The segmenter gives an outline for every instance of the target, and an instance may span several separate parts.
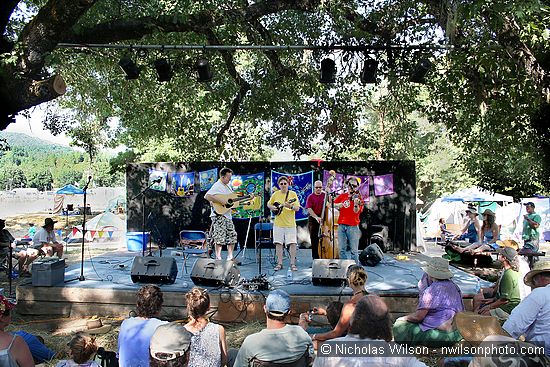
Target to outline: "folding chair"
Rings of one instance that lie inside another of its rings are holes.
[[[193,256],[199,256],[204,257],[208,253],[208,249],[206,245],[207,241],[207,236],[204,231],[196,230],[181,230],[180,233],[180,245],[182,249],[183,259],[184,260],[183,265],[185,273],[187,273],[187,261],[188,257]]]

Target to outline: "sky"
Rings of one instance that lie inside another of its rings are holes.
[[[24,133],[24,134],[64,146],[69,146],[69,140],[64,133],[57,136],[52,135],[48,130],[43,129],[42,120],[43,120],[44,110],[37,106],[31,113],[29,118],[19,115],[16,116],[16,122],[9,125],[4,131],[9,132],[13,132]]]

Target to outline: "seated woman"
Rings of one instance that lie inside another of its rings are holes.
[[[505,247],[498,250],[498,258],[503,264],[504,270],[500,278],[492,287],[486,288],[482,288],[479,293],[474,296],[473,301],[474,312],[484,315],[489,315],[494,316],[500,319],[506,319],[514,308],[520,303],[520,287],[521,277],[519,271],[519,267],[517,251],[509,247]]]
[[[195,287],[185,295],[186,298],[188,313],[190,320],[185,326],[186,330],[193,334],[191,338],[191,343],[188,366],[191,367],[210,366],[214,367],[225,366],[227,362],[227,345],[224,327],[209,321],[206,315],[210,308],[210,299],[206,290]]]
[[[92,337],[83,333],[77,333],[68,344],[70,360],[62,360],[57,363],[56,367],[101,367],[98,363],[92,360],[98,348],[95,342],[95,338]]]
[[[486,209],[483,213],[483,224],[481,228],[481,233],[483,237],[482,241],[473,244],[461,250],[464,252],[472,254],[478,254],[483,252],[492,251],[496,251],[499,247],[496,240],[499,240],[500,232],[499,226],[495,222],[495,213],[490,210],[491,209]]]
[[[479,222],[477,218],[478,214],[477,209],[473,207],[470,207],[465,211],[468,218],[468,220],[465,226],[462,230],[462,234],[459,236],[455,236],[454,239],[462,240],[466,240],[470,243],[474,243],[479,241],[480,235],[481,230]]]
[[[352,265],[348,270],[348,277],[347,279],[348,285],[353,291],[352,297],[343,305],[338,322],[334,328],[329,332],[311,335],[314,345],[315,350],[318,342],[333,339],[347,334],[351,317],[355,308],[356,303],[366,294],[365,286],[367,279],[367,274],[361,265]],[[310,320],[306,313],[301,313],[299,324],[307,331]],[[323,308],[314,308],[313,312],[320,315],[327,315],[327,311]]]
[[[4,330],[11,323],[11,313],[15,306],[15,304],[11,302],[2,295],[0,295],[0,366],[15,367],[33,367],[35,366],[32,355],[24,339],[19,336],[10,334]]]
[[[453,326],[453,319],[455,314],[464,310],[461,291],[451,279],[453,275],[449,268],[449,262],[442,258],[431,258],[426,267],[422,267],[425,273],[418,285],[419,289],[419,300],[416,312],[397,319],[393,327],[394,340],[399,343],[405,343],[411,345],[425,345],[431,347],[435,347],[452,345],[462,338],[460,334]]]

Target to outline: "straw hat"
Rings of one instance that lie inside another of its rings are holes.
[[[549,272],[550,274],[550,260],[541,260],[537,262],[536,262],[532,270],[527,273],[524,278],[524,283],[529,286],[534,287],[534,285],[532,281],[534,276],[540,273]]]
[[[470,212],[474,214],[478,214],[478,212],[476,208],[474,207],[468,207],[465,212],[467,213]]]
[[[436,279],[445,280],[453,278],[453,273],[449,269],[449,261],[440,257],[431,258],[425,267],[422,267],[422,270],[432,277]]]
[[[86,332],[92,335],[104,334],[110,331],[112,326],[111,324],[103,324],[101,319],[91,319],[93,320],[88,320],[86,323]]]
[[[519,250],[519,245],[516,241],[508,239],[506,240],[497,240],[496,243],[500,248],[508,247],[512,248],[516,250]]]
[[[485,209],[483,213],[481,214],[495,217],[495,213],[491,210],[489,209]]]
[[[471,312],[460,312],[455,315],[456,326],[464,339],[472,344],[472,345],[477,346],[488,336],[493,335],[497,335],[510,336],[501,326],[497,318],[490,316],[486,316]]]

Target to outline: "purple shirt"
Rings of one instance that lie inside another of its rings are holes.
[[[313,193],[308,196],[306,200],[306,208],[311,208],[317,216],[321,216],[325,197],[325,193],[324,192],[319,195],[317,195]]]
[[[432,283],[419,294],[419,303],[417,309],[428,309],[428,313],[424,319],[419,325],[422,331],[435,329],[448,320],[453,318],[457,312],[464,311],[464,307],[460,290],[451,280],[439,280]]]

